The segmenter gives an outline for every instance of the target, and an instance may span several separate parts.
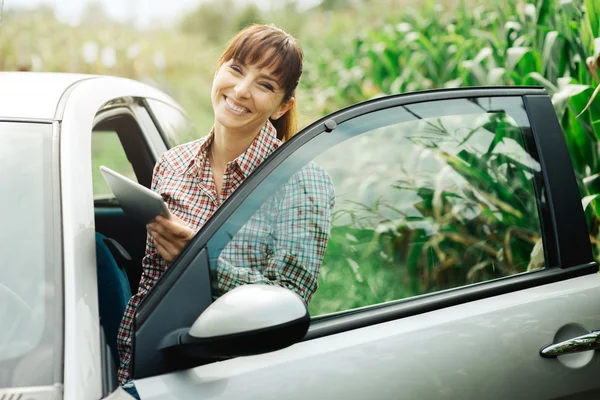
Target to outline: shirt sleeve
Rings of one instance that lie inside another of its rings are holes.
[[[274,196],[277,201],[266,201],[267,209],[273,216],[271,230],[272,242],[264,269],[241,267],[232,264],[231,260],[224,256],[219,257],[216,269],[216,288],[213,284],[214,295],[219,296],[239,285],[251,283],[260,283],[284,287],[295,291],[307,304],[317,288],[319,272],[329,237],[333,205],[335,201],[333,184],[328,174],[315,164],[311,163],[291,178],[282,189],[280,196]]]
[[[153,242],[151,235],[147,233],[146,240],[146,249],[144,258],[142,260],[142,274],[140,279],[138,293],[136,294],[144,297],[155,284],[158,279],[164,272],[168,265],[168,264],[160,255]],[[153,176],[151,185],[151,189],[156,192],[160,192],[160,187],[163,177],[163,159],[161,158],[156,164],[153,172]]]

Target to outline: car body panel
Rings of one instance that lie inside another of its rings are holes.
[[[100,341],[98,318],[98,301],[95,254],[95,239],[93,197],[91,167],[91,135],[96,113],[108,102],[114,99],[130,97],[158,97],[164,100],[170,99],[156,90],[137,82],[128,79],[103,77],[81,81],[71,89],[69,94],[61,99],[61,110],[54,118],[63,121],[60,125],[60,163],[61,183],[64,272],[65,296],[65,399],[90,399],[101,398],[101,387],[102,369],[99,345]]]
[[[529,153],[538,148],[540,160],[554,163],[543,171],[546,185],[540,187],[554,214],[553,222],[545,226],[544,237],[552,253],[546,260],[546,269],[512,276],[395,302],[347,311],[354,320],[341,331],[326,333],[282,350],[258,356],[225,360],[166,374],[144,370],[136,384],[143,399],[240,398],[270,399],[340,398],[359,399],[515,398],[534,399],[581,397],[599,395],[600,386],[595,378],[600,372],[600,359],[594,351],[556,359],[543,359],[538,351],[552,342],[559,331],[580,324],[588,332],[600,326],[600,316],[596,306],[600,300],[600,280],[585,233],[586,227],[574,175],[555,170],[563,168],[570,172],[570,161],[557,120],[547,114],[553,112],[549,98],[538,89],[520,93],[516,90],[462,89],[457,91],[409,94],[374,100],[335,114],[311,125],[265,162],[234,193],[199,233],[181,259],[181,264],[174,263],[138,310],[136,345],[158,342],[168,330],[186,328],[165,325],[170,307],[163,306],[163,300],[174,292],[189,295],[177,281],[177,274],[194,270],[182,260],[197,257],[207,245],[207,258],[215,260],[233,235],[252,213],[243,209],[263,202],[261,191],[269,194],[269,175],[277,177],[276,168],[287,171],[295,165],[303,165],[322,149],[334,145],[345,130],[359,133],[387,123],[385,118],[371,120],[371,124],[356,118],[385,108],[396,119],[400,107],[420,103],[416,118],[443,115],[434,104],[427,110],[427,102],[448,98],[469,100],[490,96],[479,105],[489,112],[496,109],[495,98],[510,96],[539,101],[533,106],[513,103],[522,135],[528,135]],[[568,216],[577,235],[569,235],[561,221]],[[580,269],[587,274],[573,279],[570,274]],[[355,117],[358,128],[342,125]],[[347,315],[330,316],[333,325]],[[296,150],[307,157],[294,160],[292,155]],[[405,306],[411,314],[394,313]],[[531,122],[534,134],[527,133]],[[540,125],[540,117],[549,123]]]
[[[589,330],[600,328],[600,314],[596,311],[600,300],[600,274],[593,274],[556,283],[502,295],[300,343],[276,352],[250,357],[242,357],[136,381],[142,399],[170,399],[320,399],[467,399],[538,399],[557,398],[570,395],[575,388],[577,393],[592,392],[596,397],[600,395],[597,376],[600,372],[600,355],[596,352],[581,353],[574,356],[588,362],[578,368],[569,367],[558,359],[542,359],[537,350],[551,342],[557,329],[569,323],[579,323]],[[482,372],[495,372],[482,382]]]
[[[0,76],[0,87],[2,87],[2,94],[0,98],[0,118],[35,120],[37,119],[48,120],[54,119],[58,103],[65,92],[72,85],[85,79],[91,79],[95,76],[88,75],[53,73],[40,73],[2,72]]]
[[[131,400],[135,398],[130,394],[126,392],[123,388],[119,387],[107,397],[103,399],[108,400]]]
[[[0,389],[0,399],[5,400],[19,400],[23,399],[32,400],[59,400],[63,399],[62,395],[63,389],[61,385],[56,385],[52,386],[47,386],[19,388]],[[121,400],[121,398],[117,399]]]
[[[100,92],[108,93],[117,86],[121,89],[121,96],[135,96],[151,98],[162,101],[177,108],[181,108],[171,97],[156,89],[140,82],[125,78],[106,76],[66,73],[18,72],[1,72],[0,77],[0,87],[2,87],[2,94],[0,98],[0,119],[15,120],[27,120],[31,121],[42,120],[61,120],[64,111],[64,107],[69,98],[69,93],[77,84],[87,80],[99,80]],[[102,90],[106,84],[106,90]]]

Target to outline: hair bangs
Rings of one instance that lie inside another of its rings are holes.
[[[253,26],[246,29],[243,35],[237,35],[230,43],[227,49],[221,58],[220,64],[232,60],[239,62],[244,65],[252,65],[271,70],[280,87],[284,90],[286,100],[292,97],[302,73],[302,66],[303,56],[302,51],[293,38],[289,35],[277,28],[264,29],[264,26]]]

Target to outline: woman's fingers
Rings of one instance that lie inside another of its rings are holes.
[[[179,255],[182,250],[193,237],[195,233],[187,224],[187,223],[170,212],[168,217],[160,216],[146,226],[148,231],[152,237],[156,248],[161,256],[168,262],[170,262]]]
[[[169,262],[173,260],[182,250],[191,239],[195,233],[185,222],[171,215],[173,218],[166,218],[160,217],[154,222],[147,224],[147,230],[153,238],[156,248],[164,259]]]
[[[168,219],[161,216],[157,217],[156,221],[148,224],[148,228],[153,230],[170,239],[174,240],[181,239],[188,240],[192,237],[194,233],[192,229],[188,227],[186,223],[175,216],[171,215],[171,218]]]
[[[171,255],[167,252],[163,246],[155,239],[153,239],[154,246],[155,246],[160,255],[165,261],[170,262],[172,261]]]
[[[155,246],[161,255],[166,261],[170,262],[180,252],[176,248],[174,244],[164,236],[158,232],[150,229],[149,232],[153,239]]]

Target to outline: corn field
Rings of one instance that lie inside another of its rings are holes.
[[[535,2],[493,0],[475,5],[468,1],[452,7],[432,2],[413,7],[400,7],[397,1],[355,2],[348,9],[328,10],[316,9],[295,13],[291,19],[273,14],[265,20],[286,27],[287,21],[295,21],[289,28],[303,45],[305,53],[304,73],[297,96],[302,125],[339,108],[378,96],[435,88],[498,85],[542,85],[550,95],[561,123],[577,179],[596,258],[600,258],[600,179],[600,97],[596,96],[600,83],[600,2],[596,0],[539,0]],[[201,33],[185,33],[176,27],[139,32],[125,24],[91,22],[75,27],[56,21],[50,9],[24,13],[6,13],[0,33],[0,70],[60,71],[120,75],[150,83],[170,94],[186,108],[201,132],[207,132],[212,124],[210,89],[214,65],[223,46],[207,40]],[[459,260],[442,268],[450,272],[441,286],[432,279],[436,274],[408,265],[401,277],[366,255],[348,252],[350,238],[374,244],[378,248],[403,247],[391,237],[371,232],[341,230],[332,234],[325,264],[330,273],[324,280],[311,305],[313,315],[432,291],[478,281]],[[454,235],[437,244],[443,254],[436,259],[441,269],[443,260],[453,259],[453,250],[475,232],[459,227],[457,220],[446,219],[444,223],[454,228]],[[523,240],[529,243],[515,259],[526,259],[536,239],[523,232]],[[352,300],[334,304],[329,301],[339,293],[353,293]],[[351,266],[334,263],[336,255],[352,259]],[[361,268],[361,277],[372,276],[375,282],[357,278],[356,265]],[[497,221],[499,231],[505,232],[512,227]],[[488,196],[500,196],[490,183]],[[432,201],[424,201],[423,208],[432,207]],[[423,193],[428,200],[432,193]]]
[[[542,85],[550,95],[562,126],[577,178],[596,258],[598,253],[600,203],[595,200],[600,192],[600,167],[598,159],[600,132],[600,99],[596,98],[600,65],[600,3],[593,1],[563,1],[541,0],[536,3],[519,2],[508,4],[498,1],[475,7],[466,3],[451,11],[438,4],[428,3],[422,10],[405,12],[389,18],[385,25],[348,36],[340,35],[345,42],[328,47],[306,57],[311,60],[305,81],[321,114],[325,114],[346,105],[377,96],[434,88],[499,85]],[[313,314],[341,310],[349,305],[334,301],[335,293],[326,293],[331,285],[335,292],[352,294],[352,306],[360,306],[490,279],[489,266],[480,263],[468,265],[457,255],[466,254],[471,239],[478,236],[478,225],[460,224],[461,217],[449,217],[449,213],[435,220],[436,225],[450,234],[428,238],[418,230],[412,230],[409,237],[426,247],[442,249],[430,262],[432,269],[409,262],[397,273],[398,260],[389,260],[383,282],[359,280],[346,271],[346,278],[323,278],[323,291],[317,293],[311,309]],[[521,230],[520,251],[501,243],[489,254],[487,262],[495,261],[506,269],[500,276],[527,271],[540,259],[540,248],[532,246],[538,238],[529,231],[533,221],[516,222],[508,212],[501,221],[496,221],[493,229],[502,235]],[[357,235],[362,235],[361,241],[377,244],[369,254],[350,253],[354,265],[364,266],[361,277],[368,276],[387,262],[380,260],[371,266],[373,257],[390,246],[406,250],[407,242],[398,239],[407,229],[406,224],[395,227],[391,235],[372,232],[353,232],[349,241],[346,232],[331,237],[332,245],[351,250]],[[422,187],[422,212],[433,217],[432,191]],[[491,179],[484,193],[498,201],[505,201]],[[335,263],[340,257],[327,255],[324,265],[329,271],[343,269]],[[471,162],[466,170],[455,170],[468,179],[473,179],[472,170],[483,167]],[[520,267],[502,257],[510,252],[525,265]]]

